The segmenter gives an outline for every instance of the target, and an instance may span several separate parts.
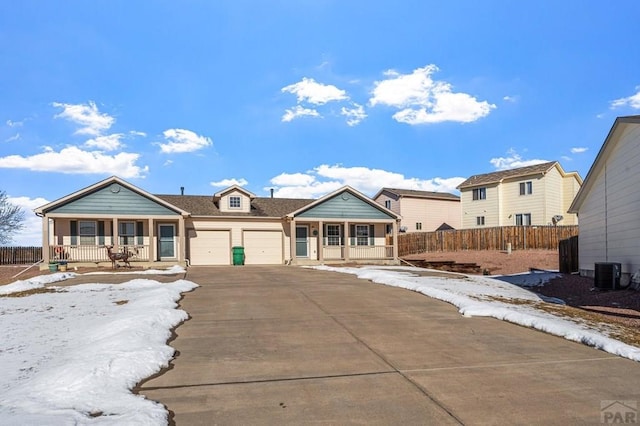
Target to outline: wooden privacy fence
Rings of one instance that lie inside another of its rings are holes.
[[[42,247],[0,247],[0,265],[32,264],[42,260]]]
[[[571,273],[579,271],[578,253],[578,235],[559,241],[559,271],[562,273]]]
[[[509,242],[513,250],[540,249],[558,250],[559,241],[569,238],[578,234],[578,225],[571,226],[514,226],[468,229],[400,234],[398,238],[398,248],[399,256],[429,252],[457,251],[468,250],[506,250]]]

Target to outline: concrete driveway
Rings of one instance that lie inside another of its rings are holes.
[[[263,267],[190,267],[186,277],[202,286],[185,296],[180,304],[192,318],[177,328],[172,345],[179,352],[170,369],[140,385],[138,392],[167,406],[177,425],[276,424],[563,424],[598,424],[630,406],[631,413],[640,399],[640,364],[586,346],[490,318],[464,318],[450,305],[407,290],[370,283],[350,275],[285,266]]]

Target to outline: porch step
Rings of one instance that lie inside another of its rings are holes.
[[[482,274],[482,269],[477,263],[458,263],[454,261],[444,260],[439,260],[435,261],[422,259],[418,259],[404,258],[409,262],[415,266],[429,269],[433,269],[452,272],[475,274]]]

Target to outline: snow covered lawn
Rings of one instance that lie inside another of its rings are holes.
[[[0,342],[0,418],[3,425],[45,424],[50,425],[87,424],[167,424],[167,412],[164,406],[130,392],[136,384],[167,366],[175,351],[166,344],[171,335],[171,329],[187,318],[187,314],[176,307],[182,293],[193,290],[197,285],[184,279],[164,284],[150,279],[133,279],[123,284],[87,284],[62,287],[44,285],[72,277],[75,273],[59,273],[41,276],[0,287],[0,328],[2,335]],[[167,271],[151,271],[147,273],[179,273],[175,268]]]
[[[381,267],[369,266],[357,268],[319,266],[314,269],[353,274],[359,278],[382,284],[408,289],[450,303],[458,308],[461,314],[468,317],[475,316],[492,317],[539,330],[600,349],[607,352],[640,362],[640,348],[626,344],[611,337],[616,335],[617,330],[605,324],[588,321],[583,318],[564,315],[560,307],[543,301],[540,296],[522,287],[537,285],[551,278],[555,274],[529,274],[505,276],[500,279],[480,276],[445,276],[435,271],[436,276],[425,276],[426,269],[409,267]],[[547,300],[553,303],[563,303],[559,300]]]

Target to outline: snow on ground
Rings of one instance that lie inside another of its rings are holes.
[[[134,279],[124,284],[86,284],[64,287],[48,286],[46,293],[37,292],[26,297],[0,297],[0,327],[3,335],[0,341],[0,416],[2,425],[46,424],[51,425],[92,424],[166,424],[168,413],[163,405],[130,392],[136,384],[167,366],[175,351],[167,343],[172,329],[187,318],[187,313],[176,308],[182,293],[193,290],[198,285],[186,280],[164,283],[146,279]],[[44,281],[54,282],[76,275],[71,273],[44,275],[39,281],[33,279],[0,287],[5,293],[41,287]]]
[[[574,341],[582,343],[636,361],[640,361],[640,349],[611,338],[603,332],[589,327],[583,323],[549,313],[536,307],[536,302],[543,302],[539,296],[517,285],[517,275],[513,275],[504,280],[491,277],[454,275],[450,277],[436,276],[420,276],[426,269],[410,267],[382,267],[369,266],[358,268],[318,266],[314,269],[353,274],[359,278],[382,284],[408,289],[452,304],[458,308],[460,313],[467,317],[476,316],[492,317],[536,329]],[[540,276],[531,276],[520,275],[520,281],[527,285],[538,285],[543,282]]]

